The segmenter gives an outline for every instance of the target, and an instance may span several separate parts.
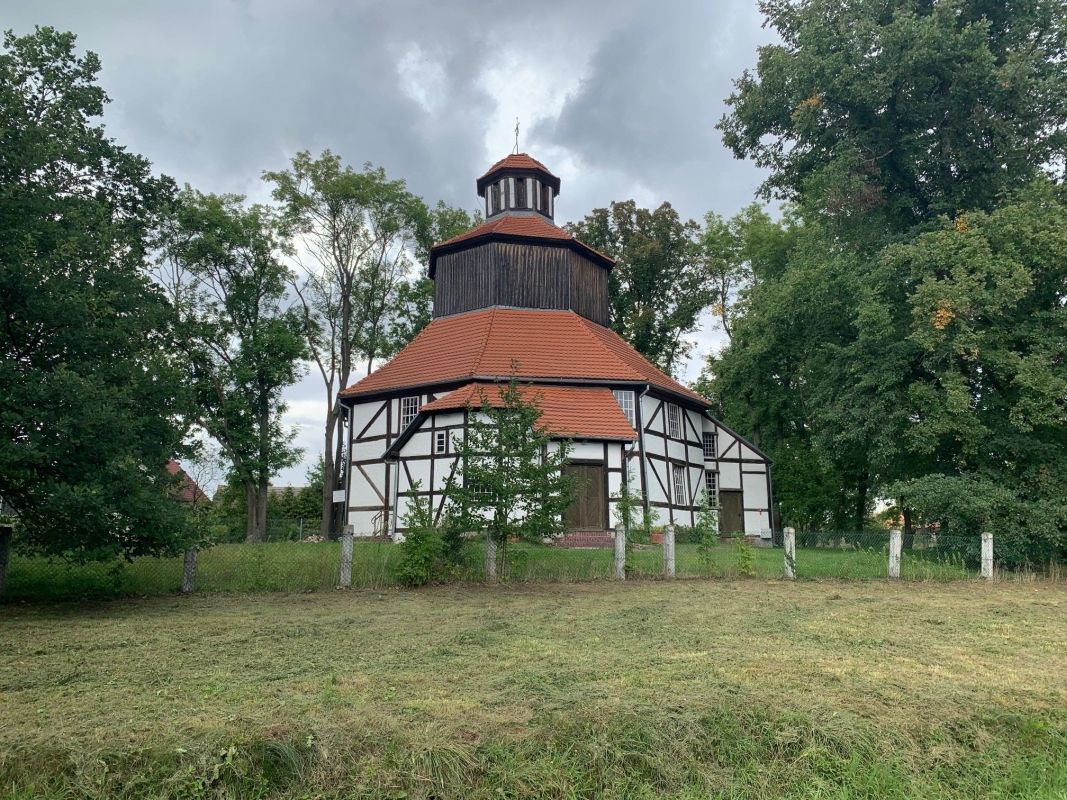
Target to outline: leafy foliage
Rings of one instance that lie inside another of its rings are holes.
[[[744,72],[728,102],[732,110],[719,124],[726,146],[771,172],[763,187],[766,194],[807,203],[833,216],[861,220],[867,228],[897,230],[963,209],[990,208],[1005,192],[1023,187],[1038,166],[1061,158],[1067,142],[1067,60],[1067,16],[1063,0],[948,0],[941,2],[867,0],[845,3],[835,0],[765,0],[759,5],[782,42],[761,48],[756,73]]]
[[[1053,485],[1063,485],[1067,461],[1063,419],[1067,382],[1064,360],[1064,190],[1043,177],[1061,161],[1067,126],[1067,9],[1061,0],[1014,2],[775,2],[761,5],[783,42],[762,49],[757,72],[742,76],[721,127],[728,146],[772,170],[764,190],[794,202],[753,266],[729,348],[709,363],[705,382],[729,422],[753,434],[776,461],[776,485],[786,525],[862,529],[875,495],[899,498],[906,518],[936,519],[958,534],[975,535],[985,526],[1019,535],[1022,545],[1004,558],[1029,559],[1062,547],[1067,512]]]
[[[232,472],[245,491],[247,506],[247,536],[250,541],[265,540],[267,489],[272,475],[296,462],[299,452],[291,446],[293,432],[282,427],[282,390],[296,381],[302,370],[300,362],[306,351],[297,315],[283,306],[289,270],[280,262],[274,224],[270,211],[262,206],[244,207],[242,197],[206,195],[187,188],[180,196],[175,217],[163,240],[165,256],[160,275],[171,296],[186,367],[195,391],[198,411],[197,422],[220,444],[231,465]]]
[[[165,297],[150,281],[145,250],[174,193],[171,180],[151,176],[149,162],[117,145],[94,120],[102,116],[108,97],[95,80],[101,65],[95,53],[75,54],[75,36],[45,27],[21,38],[7,32],[0,62],[0,313],[0,496],[19,513],[23,546],[83,559],[169,552],[180,548],[189,533],[170,493],[175,481],[164,471],[167,460],[181,453],[189,406],[178,359],[173,355],[172,320]]]
[[[433,511],[427,498],[418,495],[422,483],[416,481],[405,495],[407,502],[402,521],[405,530],[403,542],[399,546],[400,556],[395,566],[395,574],[400,584],[413,587],[426,585],[441,575],[441,564],[445,549],[440,529],[435,525]]]
[[[432,287],[427,279],[413,276],[412,250],[421,257],[437,235],[446,238],[469,226],[469,215],[440,203],[432,210],[408,190],[405,181],[388,178],[384,170],[367,164],[360,172],[343,163],[339,156],[327,150],[316,158],[305,150],[294,155],[288,169],[264,173],[264,179],[273,185],[273,197],[281,206],[286,249],[301,264],[303,275],[292,283],[302,308],[303,330],[309,353],[323,381],[325,397],[324,472],[321,533],[329,532],[333,510],[332,491],[341,486],[343,425],[336,399],[337,392],[350,384],[359,359],[364,361],[369,372],[377,360],[392,357],[429,322]]]
[[[455,439],[459,464],[446,489],[450,515],[463,530],[483,532],[501,548],[501,558],[510,537],[536,541],[564,530],[563,516],[573,498],[573,478],[563,470],[569,459],[571,448],[568,441],[556,441],[540,426],[541,414],[535,394],[525,393],[513,377],[508,384],[490,389],[496,398],[483,391],[481,409],[469,409],[465,437]]]
[[[583,220],[567,227],[577,238],[615,259],[617,263],[609,276],[612,328],[642,354],[670,374],[683,360],[690,349],[683,337],[696,329],[698,316],[709,302],[697,247],[698,225],[692,221],[683,222],[668,202],[653,210],[639,208],[634,201],[628,200],[595,210]]]

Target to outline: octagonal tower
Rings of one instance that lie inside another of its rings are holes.
[[[478,193],[485,201],[486,221],[473,229],[432,247],[428,275],[435,281],[434,317],[442,317],[489,307],[571,310],[600,325],[609,325],[608,276],[615,261],[580,241],[552,222],[561,181],[543,165],[526,154],[512,154],[493,165],[476,183]]]

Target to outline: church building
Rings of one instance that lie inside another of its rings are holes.
[[[617,497],[625,480],[656,524],[694,525],[705,494],[720,508],[720,530],[770,539],[772,526],[770,463],[761,450],[708,414],[709,404],[699,395],[662,372],[611,330],[608,279],[615,262],[556,225],[553,220],[560,179],[527,154],[512,154],[493,165],[476,183],[487,221],[432,248],[428,268],[434,287],[433,320],[395,358],[339,393],[348,418],[347,521],[359,535],[400,537],[407,493],[416,482],[438,517],[443,512],[445,483],[457,468],[454,442],[464,435],[469,414],[478,413],[483,399],[499,403],[499,388],[516,374],[524,395],[536,402],[542,413],[541,424],[556,438],[572,441],[570,469],[576,476],[577,496],[565,519],[568,532],[560,544],[609,545]]]

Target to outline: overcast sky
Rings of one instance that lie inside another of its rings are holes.
[[[761,173],[725,150],[714,124],[723,114],[733,79],[755,64],[757,46],[771,41],[752,0],[505,2],[488,1],[272,2],[210,0],[19,2],[0,0],[2,26],[23,34],[40,24],[76,32],[80,47],[97,52],[103,64],[100,80],[112,99],[104,119],[110,134],[177,180],[205,191],[242,193],[257,201],[269,200],[261,171],[282,168],[295,151],[331,149],[353,165],[378,164],[426,199],[476,209],[475,177],[513,148],[515,119],[520,118],[520,146],[562,177],[556,222],[579,219],[593,208],[630,197],[649,207],[669,200],[683,215],[698,219],[709,209],[729,216],[751,201]],[[310,375],[288,392],[289,418],[310,461],[321,449],[324,397],[318,377]],[[721,337],[706,323],[684,378],[698,375],[703,356]],[[278,484],[303,484],[304,464],[279,475]]]

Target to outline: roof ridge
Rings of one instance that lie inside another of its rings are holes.
[[[604,326],[583,317],[579,317],[581,322],[591,334],[599,340],[605,347],[609,347],[601,337],[607,335],[629,350],[631,354],[642,361],[666,381],[678,387],[688,394],[703,399],[698,393],[672,376],[666,373],[623,338],[609,327]],[[648,376],[642,375],[643,379],[647,380]],[[620,361],[624,360],[619,357]]]
[[[479,373],[474,370],[480,371],[482,360],[484,358],[491,336],[493,326],[496,320],[497,307],[490,307],[488,310],[489,321],[486,327],[484,338],[478,356],[474,361],[470,373],[468,377],[472,379]]]
[[[621,368],[629,371],[631,375],[639,379],[645,379],[645,377],[610,350],[605,344],[586,324],[589,320],[570,309],[570,312],[577,321],[579,327],[582,331],[584,335],[591,339],[598,347],[603,352],[615,360]]]

